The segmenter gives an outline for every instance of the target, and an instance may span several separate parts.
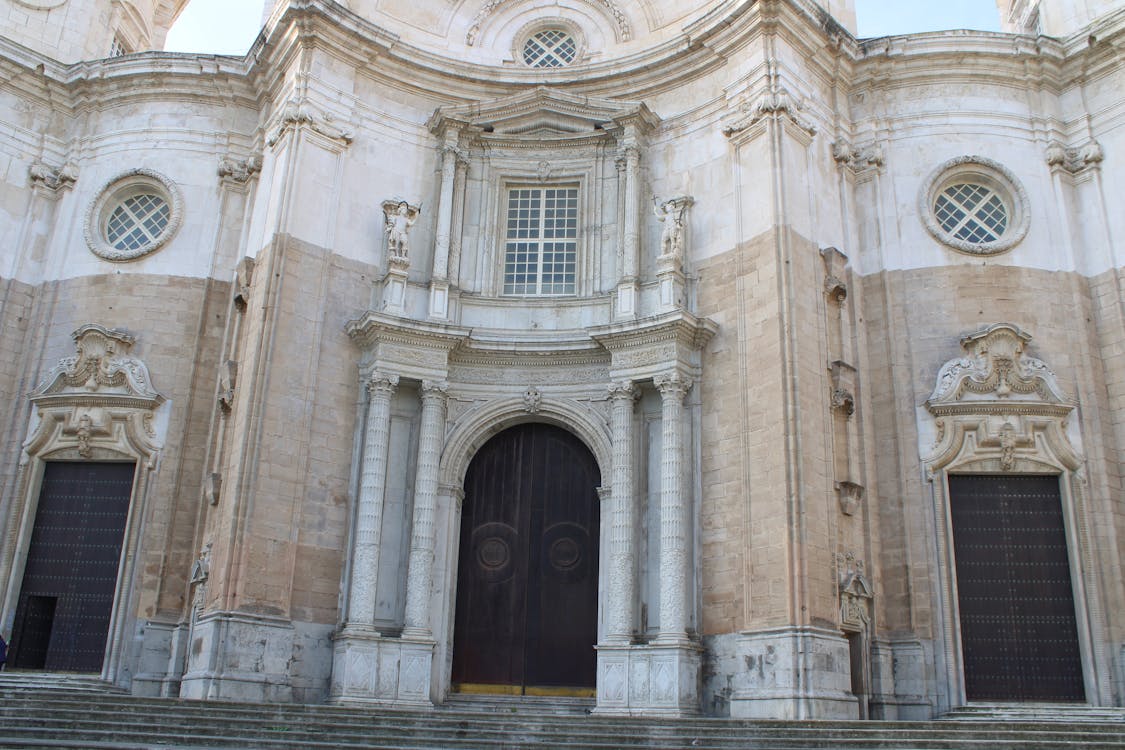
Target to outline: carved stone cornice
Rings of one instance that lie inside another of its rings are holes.
[[[1098,169],[1104,159],[1104,152],[1101,146],[1096,140],[1090,139],[1081,146],[1073,147],[1068,147],[1057,141],[1052,141],[1048,146],[1046,153],[1046,161],[1053,171],[1063,171],[1073,175],[1078,175],[1092,169]]]
[[[77,167],[73,163],[68,162],[59,167],[53,167],[40,162],[32,164],[29,168],[29,177],[34,187],[41,188],[54,193],[71,188],[77,180],[79,175]]]
[[[146,365],[139,359],[128,355],[135,339],[124,331],[105,328],[95,324],[86,324],[71,334],[76,344],[77,356],[62,358],[30,396],[30,400],[41,408],[57,404],[92,406],[115,406],[151,410],[162,404],[165,398],[153,388]]]
[[[450,128],[469,130],[488,140],[501,139],[504,143],[525,141],[541,144],[545,137],[553,143],[560,139],[602,139],[613,136],[610,131],[645,133],[657,127],[661,120],[642,102],[628,102],[578,95],[545,86],[539,86],[521,93],[473,104],[438,108],[427,123],[430,131],[439,136]]]
[[[471,329],[437,323],[410,320],[369,311],[361,317],[346,324],[345,329],[347,334],[355,343],[363,348],[369,348],[379,342],[399,343],[425,349],[451,351],[465,341],[471,333]]]

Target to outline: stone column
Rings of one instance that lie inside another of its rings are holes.
[[[637,287],[639,270],[640,220],[640,150],[634,138],[630,133],[623,148],[625,166],[624,173],[625,187],[624,224],[621,277],[618,286],[617,317],[635,317],[637,310]]]
[[[362,469],[348,598],[348,611],[347,629],[374,629],[374,614],[378,574],[382,515],[387,472],[391,399],[398,383],[398,376],[375,372],[371,376],[367,386],[369,401],[362,461]]]
[[[608,610],[606,642],[614,644],[629,644],[631,640],[635,619],[636,582],[634,538],[636,522],[633,464],[633,406],[637,393],[632,381],[623,381],[609,386],[609,393],[612,404],[612,448],[613,454],[611,498],[612,506],[610,544],[607,606]]]
[[[463,154],[456,144],[459,133],[455,131],[447,131],[442,153],[442,170],[438,218],[431,284],[430,317],[448,318],[448,268],[453,219],[454,190],[456,179],[458,161],[464,158]]]
[[[689,522],[684,494],[682,425],[683,399],[690,385],[679,373],[671,373],[653,379],[662,397],[661,523],[660,574],[660,615],[658,641],[677,642],[687,641],[687,583],[690,565],[687,556],[687,538]]]
[[[421,388],[422,410],[414,499],[414,509],[407,584],[404,637],[423,639],[433,638],[429,618],[429,600],[432,588],[435,535],[435,512],[439,483],[439,464],[443,442],[446,406],[446,384],[424,381]]]

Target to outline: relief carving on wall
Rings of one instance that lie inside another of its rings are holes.
[[[389,265],[399,266],[405,269],[409,267],[409,234],[411,229],[416,222],[421,210],[421,206],[414,206],[405,200],[396,198],[382,202],[382,208],[384,215],[384,233],[387,239],[387,259]]]

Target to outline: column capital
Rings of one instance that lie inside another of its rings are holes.
[[[654,377],[653,381],[655,386],[665,399],[674,397],[681,399],[685,396],[688,390],[692,387],[692,383],[690,379],[686,378],[678,372],[675,371]]]
[[[444,381],[423,380],[421,386],[421,397],[423,401],[430,399],[439,399],[444,401],[448,396],[449,383]]]
[[[366,388],[370,396],[379,393],[390,395],[396,390],[399,382],[399,376],[378,371],[374,371],[370,375],[366,384]]]
[[[635,400],[640,394],[636,384],[631,380],[614,381],[608,385],[607,390],[610,399],[615,400]]]

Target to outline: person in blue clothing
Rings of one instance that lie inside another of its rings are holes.
[[[8,648],[8,644],[0,632],[0,671],[4,671],[5,667]]]

